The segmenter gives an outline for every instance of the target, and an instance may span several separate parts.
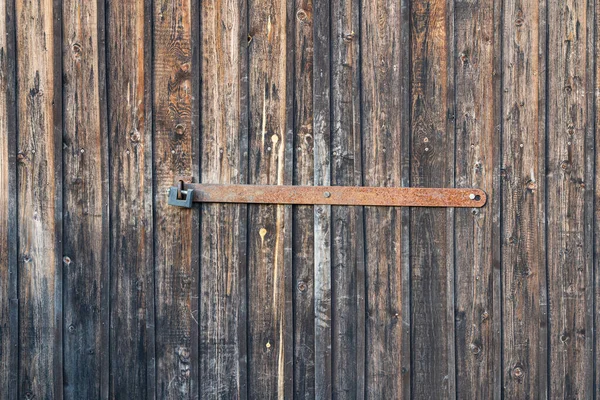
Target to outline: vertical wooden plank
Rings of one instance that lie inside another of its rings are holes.
[[[451,398],[455,397],[454,378],[454,312],[453,283],[454,278],[452,249],[453,241],[453,209],[412,209],[411,214],[412,313],[413,396],[417,398]],[[411,187],[445,187],[454,185],[454,142],[453,61],[453,3],[445,0],[420,0],[413,4],[412,15],[412,88],[411,111],[412,115],[411,176]]]
[[[500,382],[496,382],[494,372],[501,363],[499,350],[501,335],[493,322],[501,319],[496,302],[499,296],[500,282],[494,273],[494,244],[499,236],[497,230],[499,205],[493,194],[498,189],[494,185],[499,163],[499,147],[497,143],[499,132],[495,128],[499,99],[494,76],[497,51],[501,44],[495,42],[495,29],[500,16],[496,9],[497,1],[491,0],[480,1],[457,0],[455,4],[455,28],[456,52],[453,59],[455,66],[456,112],[456,187],[477,187],[486,191],[491,197],[484,209],[457,209],[455,234],[456,280],[456,320],[457,398],[493,398]]]
[[[2,1],[0,5],[0,132],[4,132],[0,137],[0,397],[12,400],[16,400],[18,392],[18,374],[19,370],[18,359],[18,306],[17,297],[18,280],[17,267],[17,143],[16,82],[15,23],[15,1]]]
[[[64,325],[65,329],[64,348],[65,397],[74,399],[87,398],[97,398],[107,394],[108,380],[108,297],[109,293],[108,268],[109,263],[108,252],[109,217],[108,210],[108,138],[106,128],[105,75],[103,59],[104,23],[104,2],[67,0],[63,2],[63,37],[62,50],[64,74],[63,94],[64,108],[63,157],[64,179],[64,230],[63,249],[64,281]]]
[[[364,186],[400,186],[403,182],[403,163],[404,147],[403,134],[408,134],[403,123],[408,108],[402,90],[405,63],[403,63],[405,28],[401,1],[379,1],[362,3],[360,36],[362,80],[362,153]],[[403,213],[400,208],[365,207],[364,212],[366,287],[366,366],[365,389],[367,397],[390,398],[399,396],[408,390],[402,368],[406,369],[411,356],[405,352],[404,321],[409,319],[403,301],[404,260],[402,234]]]
[[[293,260],[294,328],[294,397],[300,399],[310,399],[315,397],[315,349],[314,262],[315,239],[314,230],[314,206],[293,206]],[[295,0],[295,50],[294,69],[295,73],[294,92],[294,160],[293,184],[313,186],[314,182],[313,95],[313,72],[314,50],[313,27],[314,14],[312,0]]]
[[[331,320],[332,316],[331,243],[331,206],[323,205],[314,205],[314,262],[314,266],[315,354],[315,398],[320,399],[327,399],[332,397],[332,330]],[[314,180],[316,186],[329,186],[331,182],[330,144],[331,140],[331,81],[330,60],[331,56],[330,19],[330,2],[316,2],[314,6],[314,51],[319,56],[314,59],[313,94],[313,103],[314,117],[313,124],[314,146]]]
[[[293,388],[291,318],[291,206],[249,206],[248,238],[249,242],[248,265],[248,330],[248,383],[249,397],[272,398],[291,397]],[[251,40],[249,47],[249,149],[249,184],[284,184],[292,182],[291,168],[292,164],[293,116],[292,104],[293,86],[291,81],[294,56],[293,49],[293,3],[282,0],[258,1],[251,0],[249,4],[249,33]]]
[[[151,3],[147,0],[125,0],[107,3],[107,57],[110,164],[109,178],[111,223],[110,228],[111,287],[110,312],[110,398],[155,398],[154,333],[154,293],[152,196],[152,113],[151,64],[152,58],[150,29],[152,14]]]
[[[502,216],[503,346],[504,396],[508,398],[545,398],[547,394],[547,320],[545,238],[545,140],[545,79],[546,67],[543,55],[546,51],[546,1],[519,0],[515,2],[504,2],[503,45],[503,128],[502,151]]]
[[[332,372],[333,376],[332,391],[334,397],[363,398],[365,393],[365,295],[364,246],[364,215],[362,207],[332,207],[332,252],[331,256],[333,309],[332,328],[333,332],[332,343]],[[360,5],[358,1],[334,0],[331,4],[331,108],[331,184],[336,185],[362,185],[362,170],[360,93]]]
[[[195,18],[191,0],[172,1],[161,0],[153,2],[153,99],[154,119],[154,191],[158,194],[154,204],[155,232],[154,239],[156,286],[156,380],[157,397],[161,399],[173,399],[196,398],[198,371],[197,353],[198,339],[198,288],[199,212],[172,207],[167,204],[168,188],[173,185],[176,176],[199,176],[198,150],[197,109],[198,88],[193,86],[192,76],[199,74],[199,66],[192,58],[192,49],[195,44],[192,29],[192,18]]]
[[[200,393],[202,397],[247,398],[247,263],[246,252],[247,206],[237,205],[202,205],[201,244],[201,292],[199,316],[200,326]],[[236,4],[218,1],[202,2],[201,36],[202,40],[202,87],[201,138],[202,148],[201,181],[209,183],[246,183],[248,172],[248,109],[247,6],[245,1]]]
[[[30,398],[62,398],[63,385],[62,374],[62,163],[61,151],[62,147],[61,46],[61,3],[56,0],[45,0],[32,7],[27,1],[19,0],[16,2],[18,61],[17,91],[18,123],[18,227],[19,259],[18,263],[20,331],[19,356],[19,395]]]
[[[593,290],[592,269],[593,241],[587,236],[592,233],[589,224],[592,218],[586,201],[593,201],[590,194],[593,190],[587,187],[593,180],[592,164],[587,160],[593,157],[593,114],[588,102],[593,76],[590,66],[593,32],[590,27],[593,23],[592,2],[568,1],[562,2],[548,2],[548,36],[547,153],[546,181],[547,209],[547,243],[549,322],[549,344],[550,363],[549,370],[550,396],[554,398],[593,398],[593,306],[591,294]]]

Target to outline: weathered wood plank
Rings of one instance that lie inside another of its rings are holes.
[[[402,168],[404,151],[402,135],[409,132],[403,130],[403,113],[408,109],[402,92],[403,76],[405,64],[401,62],[404,51],[403,10],[401,1],[380,1],[362,3],[360,35],[362,80],[362,153],[364,186],[401,186],[403,178]],[[391,398],[400,396],[406,390],[404,373],[410,362],[410,354],[405,354],[403,321],[408,320],[403,302],[403,257],[407,255],[402,253],[402,213],[401,208],[365,207],[364,212],[366,287],[366,356],[365,389],[367,397],[380,398]]]
[[[156,379],[157,397],[161,399],[195,399],[198,386],[198,361],[197,357],[198,331],[199,212],[183,210],[168,205],[166,188],[173,185],[176,176],[199,176],[199,162],[198,149],[199,133],[195,119],[198,115],[197,104],[199,88],[193,86],[192,77],[200,72],[199,64],[192,59],[192,47],[199,45],[194,42],[198,32],[192,32],[192,20],[195,16],[191,0],[174,1],[158,0],[153,2],[153,54],[154,164],[155,211],[154,262],[156,281],[155,302],[156,322]]]
[[[314,210],[314,297],[315,323],[315,398],[320,399],[327,399],[332,397],[332,307],[331,228],[331,205],[315,205]],[[330,65],[331,53],[330,20],[330,2],[315,2],[314,7],[314,51],[318,56],[314,59],[313,92],[313,102],[314,174],[314,183],[318,186],[329,186],[331,182],[331,74]]]
[[[59,0],[43,0],[35,7],[23,0],[16,0],[16,16],[18,56],[17,90],[18,124],[18,223],[19,263],[18,268],[19,292],[19,396],[31,398],[52,398],[61,399],[63,395],[62,332],[62,130],[61,28],[60,4]]]
[[[247,395],[247,261],[246,251],[247,206],[233,205],[202,205],[201,244],[201,291],[199,315],[200,327],[200,396],[245,399]],[[248,174],[248,107],[247,6],[245,0],[238,4],[216,1],[202,2],[202,93],[201,134],[202,152],[201,181],[215,183],[246,183]]]
[[[362,207],[332,207],[332,293],[333,309],[332,328],[333,332],[332,345],[332,366],[333,372],[332,393],[335,398],[365,398],[365,278],[364,255],[364,215]],[[362,185],[362,167],[360,109],[360,11],[359,1],[334,0],[331,5],[331,80],[332,86],[331,179],[333,185]]]
[[[516,2],[504,2],[503,47],[503,89],[502,185],[502,238],[503,346],[504,396],[508,398],[547,398],[547,322],[545,236],[545,98],[545,43],[546,27],[545,23],[546,1],[523,0]]]
[[[291,302],[291,206],[249,206],[248,241],[248,295],[249,307],[248,342],[249,364],[248,368],[249,398],[282,398],[291,396],[293,391],[292,352],[293,344]],[[249,109],[250,121],[249,184],[287,184],[292,182],[293,101],[293,86],[291,82],[294,56],[293,47],[293,3],[282,0],[260,1],[251,0],[249,4],[249,33],[251,40],[249,44]]]
[[[499,205],[494,196],[490,196],[488,203],[481,209],[459,209],[455,210],[456,304],[456,318],[457,398],[490,399],[498,392],[501,384],[495,377],[495,371],[501,363],[500,354],[501,334],[493,322],[501,319],[497,302],[501,285],[494,272],[494,250],[499,237],[497,229]],[[494,70],[500,44],[495,42],[495,29],[500,16],[496,11],[497,1],[491,0],[479,1],[461,0],[455,2],[455,35],[456,45],[454,61],[455,65],[456,113],[456,187],[479,187],[491,195],[494,193],[495,175],[498,171],[500,153],[498,144],[499,132],[495,128],[500,99],[499,86],[495,85]]]
[[[0,5],[0,133],[0,192],[0,397],[12,400],[16,400],[18,396],[18,375],[19,369],[18,352],[19,330],[17,298],[18,294],[17,227],[17,147],[16,88],[15,5],[15,1],[2,1]]]
[[[586,201],[593,201],[589,193],[594,191],[586,186],[593,181],[593,163],[588,159],[594,157],[593,147],[589,147],[593,140],[593,108],[589,108],[588,95],[593,87],[593,73],[589,67],[593,61],[590,51],[593,47],[593,3],[568,0],[564,2],[548,2],[548,36],[547,115],[546,191],[547,199],[547,245],[549,320],[549,394],[554,398],[590,398],[594,396],[593,377],[593,284],[593,241],[587,236],[592,233],[589,225],[591,208],[586,205]]]
[[[293,277],[294,305],[294,397],[300,399],[311,399],[315,397],[315,346],[314,269],[315,244],[314,225],[314,206],[294,206],[293,211]],[[294,160],[293,185],[314,185],[314,149],[313,126],[313,67],[314,55],[313,22],[314,16],[312,0],[297,0],[295,6],[295,45],[294,120]]]
[[[63,105],[64,229],[63,247],[64,267],[64,325],[65,329],[64,348],[65,397],[73,399],[99,398],[108,394],[108,332],[109,266],[108,159],[108,137],[106,129],[106,110],[104,50],[104,2],[67,0],[63,4]]]
[[[151,68],[152,64],[151,35],[152,3],[148,0],[126,0],[107,3],[107,58],[110,162],[111,168],[109,176],[111,224],[110,228],[111,290],[110,306],[111,310],[110,353],[110,397],[123,399],[144,398],[155,398],[154,309],[153,226],[152,210],[153,202],[152,177],[152,123]]]
[[[453,287],[454,283],[453,246],[453,209],[411,209],[412,310],[413,394],[414,398],[455,398],[454,346],[454,298]],[[452,2],[444,0],[424,0],[413,3],[412,16],[412,57],[411,130],[411,186],[452,186],[454,177],[454,137],[453,48]]]

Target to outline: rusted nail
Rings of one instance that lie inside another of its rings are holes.
[[[302,281],[298,283],[298,290],[302,292],[305,292],[307,290],[307,286],[305,282]]]
[[[66,256],[63,258],[63,262],[68,265],[72,262],[71,261],[70,257]]]
[[[522,377],[524,373],[524,372],[520,366],[515,366],[512,373],[513,377],[518,379]]]

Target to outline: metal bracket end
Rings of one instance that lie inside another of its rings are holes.
[[[193,199],[193,195],[194,189],[189,189],[186,191],[180,191],[185,195],[185,199],[178,199],[177,197],[178,191],[178,187],[171,187],[169,190],[168,204],[174,206],[185,208],[192,208]]]

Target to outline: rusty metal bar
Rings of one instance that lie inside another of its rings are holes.
[[[288,204],[315,205],[378,206],[417,207],[482,207],[486,202],[486,193],[479,189],[437,188],[362,187],[344,186],[302,186],[209,184],[187,183],[183,182],[183,189],[177,187],[171,188],[171,198],[178,198],[182,193],[191,197],[193,202],[216,203]],[[176,203],[168,202],[171,204],[185,207],[184,201],[189,199],[179,199]],[[173,191],[179,192],[176,196]]]

